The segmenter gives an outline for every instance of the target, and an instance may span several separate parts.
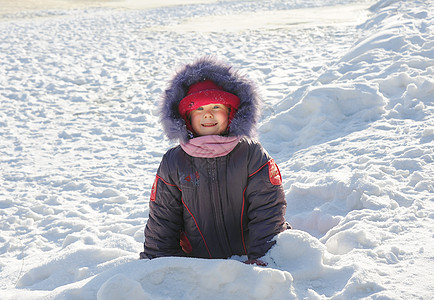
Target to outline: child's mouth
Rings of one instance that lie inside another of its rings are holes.
[[[202,124],[203,127],[212,127],[217,125],[217,123],[205,123],[207,124]]]

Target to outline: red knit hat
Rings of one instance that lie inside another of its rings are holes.
[[[182,99],[178,105],[178,109],[181,116],[185,121],[188,129],[193,132],[193,130],[190,122],[188,116],[191,111],[205,105],[216,103],[222,104],[230,107],[229,124],[233,118],[237,110],[240,103],[240,99],[235,95],[231,93],[224,91],[220,86],[216,85],[213,81],[209,80],[204,80],[191,85],[187,93],[187,96]]]

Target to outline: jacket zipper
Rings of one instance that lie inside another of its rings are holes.
[[[218,235],[218,240],[223,251],[225,255],[230,255],[231,251],[226,231],[226,228],[224,224],[223,213],[220,200],[220,195],[218,182],[217,177],[217,158],[213,158],[209,160],[209,166],[208,170],[210,179],[211,187],[210,189],[211,193],[211,202],[214,212],[214,221],[215,225]]]

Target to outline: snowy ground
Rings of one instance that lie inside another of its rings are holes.
[[[13,0],[0,0],[0,15],[13,13],[15,14],[9,17],[16,18],[18,13],[39,10],[47,10],[60,9],[64,10],[69,9],[98,8],[113,8],[130,10],[131,9],[146,9],[163,7],[180,5],[208,3],[217,2],[217,0],[145,0],[147,1],[139,0],[21,0],[17,1]]]
[[[0,14],[0,284],[2,299],[197,299],[430,299],[434,293],[434,110],[434,1],[381,0],[377,2],[308,0],[282,1],[198,1],[203,3],[147,9],[103,7],[73,9],[23,10]],[[278,163],[283,175],[288,205],[287,218],[294,228],[278,236],[276,246],[263,258],[269,263],[266,268],[242,264],[240,257],[224,260],[173,258],[138,261],[147,217],[150,188],[162,155],[172,144],[165,139],[158,120],[158,97],[175,68],[205,54],[215,54],[245,71],[260,84],[265,104],[258,137]]]

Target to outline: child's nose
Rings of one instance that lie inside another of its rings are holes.
[[[207,110],[204,115],[205,118],[212,118],[213,116],[212,112],[209,110]]]

